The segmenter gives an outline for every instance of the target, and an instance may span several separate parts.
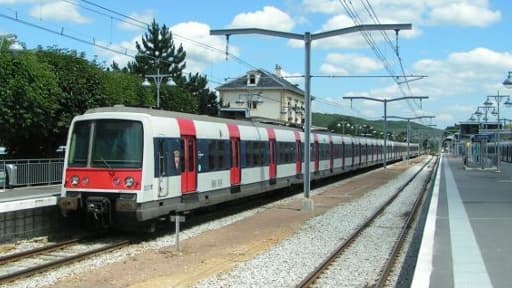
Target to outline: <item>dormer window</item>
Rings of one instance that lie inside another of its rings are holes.
[[[257,73],[252,72],[247,74],[247,86],[257,86],[258,83],[260,78],[260,75]]]

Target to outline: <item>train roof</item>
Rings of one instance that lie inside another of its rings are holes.
[[[303,132],[303,130],[299,128],[281,125],[270,124],[261,122],[254,120],[240,120],[193,114],[171,111],[137,107],[130,107],[119,105],[109,107],[100,107],[87,110],[84,114],[101,113],[133,113],[144,114],[156,117],[183,118],[208,122],[232,124],[249,126],[267,128],[271,128],[295,131]],[[316,130],[312,129],[312,133],[328,135],[334,135],[343,137],[343,139],[348,140],[359,143],[366,143],[370,144],[372,140],[376,142],[382,139],[375,139],[351,136],[352,135],[343,135],[323,130]],[[393,141],[388,141],[388,143],[393,143]]]
[[[259,121],[253,120],[243,120],[224,118],[203,115],[193,114],[171,111],[138,107],[116,106],[111,107],[104,107],[89,109],[83,114],[102,113],[132,113],[145,114],[156,117],[183,118],[216,123],[225,123],[249,126],[268,128],[276,128],[295,131],[303,131],[302,129],[288,126],[265,123],[259,118]]]

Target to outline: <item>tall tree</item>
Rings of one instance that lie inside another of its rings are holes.
[[[128,68],[132,74],[133,73],[143,76],[147,74],[156,74],[158,67],[161,74],[170,74],[174,81],[178,82],[182,76],[182,72],[186,66],[185,60],[186,54],[181,44],[177,49],[174,43],[172,32],[166,25],[160,26],[154,19],[150,26],[148,26],[148,31],[143,36],[140,43],[138,40],[136,43],[136,47],[138,54],[135,58],[135,62],[128,63]]]
[[[189,72],[188,78],[185,84],[186,88],[198,102],[198,114],[217,116],[218,114],[218,104],[217,97],[215,92],[210,90],[207,86],[208,84],[207,77],[203,76],[198,73],[193,75]]]

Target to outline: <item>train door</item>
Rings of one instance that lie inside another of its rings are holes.
[[[230,181],[232,186],[239,186],[241,181],[241,177],[240,156],[240,139],[238,138],[232,138],[230,139],[231,147],[231,160]]]
[[[196,192],[197,186],[196,154],[196,138],[193,136],[181,136],[182,145],[183,149],[182,148],[183,161],[181,179],[181,188],[182,194],[186,194]]]
[[[276,184],[277,168],[277,157],[275,132],[272,128],[268,128],[267,130],[269,138],[269,181],[270,185]]]
[[[315,133],[314,138],[314,143],[313,150],[314,156],[313,154],[314,164],[314,174],[319,173],[319,169],[320,155],[318,137]]]
[[[343,141],[341,146],[342,148],[341,154],[342,160],[342,170],[346,169],[345,168],[345,156],[346,158],[345,151],[345,142]]]
[[[228,124],[228,128],[230,140],[231,163],[230,172],[230,176],[231,192],[233,193],[240,192],[241,176],[241,167],[240,132],[238,126],[233,124]]]
[[[362,163],[362,145],[360,142],[357,146],[358,156],[358,162],[360,166]]]
[[[302,147],[299,133],[295,131],[294,134],[295,134],[296,146],[296,177],[299,178],[302,173]]]
[[[269,176],[270,184],[272,185],[276,183],[277,166],[276,163],[277,154],[276,151],[276,144],[275,139],[271,139],[269,142],[270,153],[269,156]]]
[[[369,148],[368,144],[365,144],[365,165],[369,164],[368,163]]]
[[[333,165],[334,151],[332,139],[330,139],[329,146],[329,156],[330,154],[329,161],[329,167],[330,173],[333,173]],[[328,137],[331,138],[331,136]]]

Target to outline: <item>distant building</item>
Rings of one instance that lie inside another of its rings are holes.
[[[248,71],[245,75],[231,81],[216,88],[219,93],[220,99],[220,114],[222,117],[238,119],[245,118],[259,119],[263,121],[275,122],[291,126],[302,126],[305,113],[304,98],[305,93],[295,85],[284,79],[281,74],[281,67],[277,65],[274,73],[259,69]]]

